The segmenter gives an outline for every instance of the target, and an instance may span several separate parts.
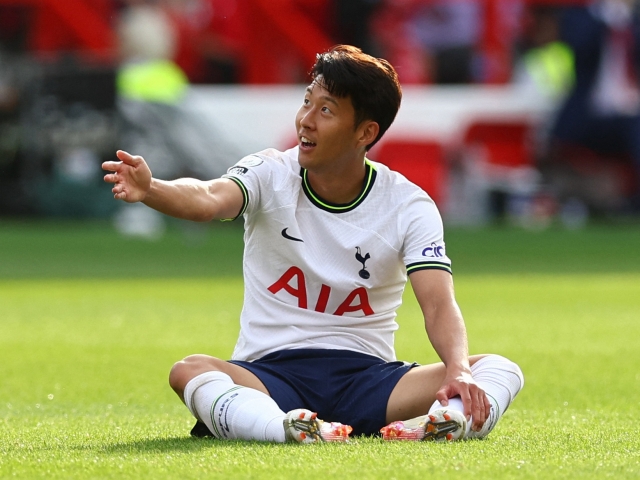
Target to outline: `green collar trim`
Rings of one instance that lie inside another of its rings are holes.
[[[302,186],[304,192],[307,197],[314,205],[323,210],[333,213],[344,213],[353,210],[364,201],[373,187],[377,174],[376,167],[369,160],[365,158],[365,178],[361,192],[354,201],[347,204],[337,204],[328,202],[322,199],[312,188],[308,180],[308,173],[306,169],[301,168]]]

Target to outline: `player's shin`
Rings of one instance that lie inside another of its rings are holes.
[[[283,421],[285,414],[271,397],[257,390],[236,385],[229,376],[221,372],[214,371],[204,373],[193,378],[185,387],[184,396],[186,405],[195,417],[205,423],[214,436],[219,439],[235,439],[285,442],[285,433],[283,427]]]
[[[498,421],[508,408],[524,385],[524,378],[521,370],[517,364],[499,355],[489,355],[477,361],[471,368],[472,374],[477,383],[485,392],[491,404],[490,415],[480,431],[468,431],[466,438],[484,438],[495,426]]]
[[[471,367],[472,376],[479,386],[485,391],[491,406],[490,415],[479,432],[471,430],[473,419],[467,423],[466,430],[462,438],[483,438],[491,432],[523,386],[524,382],[524,377],[518,365],[499,355],[488,355],[475,362]],[[449,400],[449,404],[446,408],[462,412],[464,411],[461,399],[457,397]],[[430,413],[443,409],[442,405],[437,400],[430,409]]]

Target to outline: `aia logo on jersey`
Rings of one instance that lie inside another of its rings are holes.
[[[308,302],[309,293],[306,286],[305,274],[299,267],[291,266],[276,282],[267,288],[272,294],[276,295],[282,290],[297,299],[298,308],[309,309]],[[360,311],[366,316],[375,314],[369,303],[367,290],[363,287],[359,287],[350,292],[333,313],[333,315],[341,316],[347,313]],[[321,313],[325,313],[331,295],[332,289],[329,285],[322,284],[316,302],[314,310]]]
[[[439,258],[444,256],[444,246],[438,245],[436,243],[432,243],[431,246],[427,247],[422,251],[422,255],[426,257],[435,258]]]

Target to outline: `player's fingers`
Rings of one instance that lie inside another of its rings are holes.
[[[102,169],[108,171],[117,172],[119,168],[119,166],[123,163],[121,162],[107,161],[102,163]]]
[[[118,181],[118,179],[117,174],[113,173],[115,174],[108,174],[104,175],[104,181],[108,183],[117,183]]]
[[[120,200],[126,200],[126,196],[127,196],[125,191],[119,191],[121,192],[114,193],[114,198]]]
[[[472,418],[472,413],[473,404],[471,396],[468,388],[464,388],[466,389],[461,389],[459,393],[458,393],[463,404],[464,414],[468,421]]]
[[[118,150],[115,155],[123,162],[127,164],[135,167],[139,165],[142,161],[142,157],[132,155],[127,152],[122,150]]]
[[[477,431],[481,429],[486,419],[487,413],[485,407],[485,401],[484,403],[485,396],[483,391],[478,388],[474,398],[472,416],[473,420],[472,429]]]
[[[483,399],[485,406],[485,411],[486,413],[485,418],[485,422],[486,422],[491,414],[491,404],[486,394],[483,395]]]
[[[448,406],[449,402],[448,401],[450,397],[448,390],[445,386],[438,391],[436,393],[436,400],[443,406]]]

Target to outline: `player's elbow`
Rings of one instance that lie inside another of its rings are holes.
[[[196,222],[203,223],[209,222],[215,219],[215,215],[212,214],[207,212],[198,212],[191,220]]]
[[[199,205],[192,213],[191,220],[198,222],[208,222],[213,220],[217,218],[218,209],[216,203],[211,201],[207,201]]]

